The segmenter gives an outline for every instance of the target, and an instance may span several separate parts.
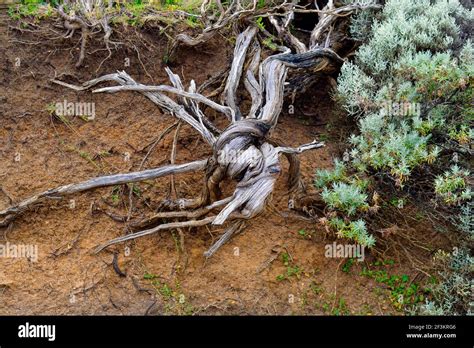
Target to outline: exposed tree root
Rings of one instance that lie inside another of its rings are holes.
[[[59,197],[99,187],[133,182],[193,171],[205,170],[205,179],[201,196],[193,199],[163,200],[162,207],[172,211],[160,212],[149,218],[131,223],[134,227],[142,228],[164,218],[186,220],[163,223],[144,230],[113,239],[99,246],[96,251],[102,250],[110,245],[149,235],[166,229],[231,224],[222,236],[204,255],[209,257],[234,235],[244,228],[246,220],[253,218],[262,212],[271,198],[276,180],[281,171],[279,155],[284,154],[290,162],[289,189],[295,198],[304,188],[299,176],[299,163],[296,155],[308,150],[320,148],[325,144],[316,141],[294,148],[283,146],[271,140],[270,136],[278,121],[284,100],[285,86],[289,69],[303,73],[321,71],[328,67],[341,64],[344,60],[332,48],[331,38],[339,21],[344,19],[355,10],[368,7],[368,5],[350,5],[335,9],[332,1],[319,13],[321,17],[306,44],[292,35],[289,30],[294,11],[304,11],[293,2],[285,2],[274,8],[270,19],[285,46],[280,47],[281,52],[261,60],[261,48],[258,28],[250,23],[237,37],[233,59],[219,103],[201,94],[193,80],[186,90],[179,77],[166,68],[172,86],[147,86],[136,82],[124,71],[106,75],[77,86],[54,80],[53,82],[78,91],[87,90],[102,82],[111,81],[119,85],[95,89],[93,93],[135,91],[145,96],[152,102],[181,121],[190,125],[212,148],[213,154],[210,158],[184,164],[176,164],[134,173],[112,175],[93,179],[77,184],[66,185],[36,195],[0,212],[0,226],[6,226],[17,216],[38,202],[50,197]],[[201,17],[210,24],[199,37],[193,38],[179,34],[177,40],[189,45],[196,45],[210,38],[218,29],[260,13],[256,8],[256,0],[246,7],[239,1],[232,1],[225,10],[220,1],[216,1],[217,7],[221,9],[218,19],[212,23],[207,13],[212,0],[205,0],[202,5]],[[222,131],[211,122],[200,108],[202,104],[222,114],[230,123]],[[237,90],[242,82],[252,103],[249,111],[240,110]],[[231,197],[221,199],[220,183],[228,178],[237,184]],[[71,28],[85,28],[75,17],[64,15],[65,20],[72,23]]]
[[[159,168],[123,174],[118,174],[98,177],[76,184],[69,184],[45,191],[22,201],[4,210],[0,211],[0,217],[3,217],[0,221],[0,227],[5,227],[18,216],[35,205],[47,199],[61,198],[65,196],[97,188],[147,180],[153,179],[172,174],[201,170],[205,168],[207,160],[201,160],[184,164],[164,166]]]

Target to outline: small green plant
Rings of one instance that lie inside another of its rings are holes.
[[[265,46],[274,51],[275,51],[279,48],[278,47],[274,42],[272,37],[265,38],[262,42]]]
[[[78,154],[80,157],[84,159],[95,167],[97,170],[102,171],[103,167],[95,161],[95,156],[88,152],[80,149],[75,146],[71,145],[66,145],[66,151]]]
[[[59,113],[57,113],[57,108],[55,104],[53,103],[51,103],[47,105],[46,110],[53,118],[61,122],[65,125],[69,127],[71,127],[71,123],[69,119],[65,116]]]
[[[159,287],[159,291],[164,298],[169,300],[170,299],[173,297],[173,292],[171,288],[166,284],[164,284]]]
[[[349,258],[342,266],[342,271],[345,273],[350,273],[350,271],[354,263],[355,262],[353,258]]]
[[[312,239],[313,231],[308,231],[304,229],[300,229],[297,234],[305,239],[310,240]]]
[[[263,17],[258,17],[256,20],[256,24],[257,26],[260,30],[264,31],[266,30],[265,26],[263,22]]]
[[[143,277],[146,280],[150,281],[150,283],[156,291],[158,295],[162,298],[165,303],[164,307],[166,312],[178,314],[191,315],[194,313],[195,309],[191,304],[187,302],[186,296],[181,292],[181,287],[179,282],[175,280],[175,285],[173,286],[165,282],[159,280],[160,277],[154,274],[150,273],[146,271]]]
[[[426,294],[430,292],[427,288],[422,289],[418,284],[410,281],[410,277],[406,274],[398,275],[389,274],[385,268],[386,265],[392,265],[394,261],[386,262],[377,261],[372,265],[380,268],[372,269],[364,267],[360,274],[373,279],[378,283],[384,284],[389,292],[389,298],[393,307],[399,311],[410,311],[421,303],[425,301]]]
[[[474,137],[474,130],[466,125],[464,124],[463,124],[458,127],[456,127],[452,128],[449,132],[449,137],[454,140],[461,144],[468,144],[473,141]]]
[[[171,6],[172,5],[179,5],[180,2],[176,0],[162,0],[162,4],[165,5]]]
[[[317,283],[314,281],[312,281],[309,286],[314,295],[319,295],[323,290],[321,286]]]
[[[321,197],[329,209],[328,218],[324,218],[319,221],[324,225],[328,226],[335,230],[338,237],[352,239],[364,246],[371,247],[375,244],[375,238],[368,233],[364,219],[360,218],[356,220],[351,219],[359,217],[370,211],[378,209],[376,200],[371,208],[367,202],[368,197],[366,193],[370,182],[356,174],[352,175],[348,174],[346,163],[336,159],[332,170],[325,169],[317,170],[315,178],[315,187],[322,188]]]
[[[390,204],[395,207],[402,209],[405,205],[406,204],[406,200],[404,198],[400,198],[394,197],[390,199]]]
[[[320,141],[328,141],[330,137],[331,136],[327,133],[322,133],[321,135],[320,133],[318,137]]]
[[[139,185],[135,184],[128,184],[128,189],[131,190],[134,195],[138,197],[141,197],[142,193],[140,188]]]
[[[119,186],[114,186],[111,193],[110,197],[113,204],[115,205],[119,203],[120,202],[120,198],[122,193],[122,188]]]
[[[146,271],[143,277],[144,279],[149,280],[154,279],[156,276],[147,272]]]
[[[472,207],[473,203],[474,202],[470,201],[460,207],[460,213],[455,217],[454,222],[456,226],[459,230],[467,235],[470,242],[474,241],[474,214],[472,214]]]
[[[191,28],[195,28],[200,27],[200,23],[198,21],[196,17],[188,17],[187,19],[186,17],[185,23]]]
[[[334,308],[333,309],[331,314],[336,316],[345,315],[349,315],[350,313],[349,309],[347,308],[346,301],[341,297],[338,302],[337,306]]]
[[[277,275],[276,280],[278,281],[289,280],[293,277],[300,279],[302,271],[302,270],[299,266],[294,264],[289,254],[285,252],[281,254],[281,259],[283,264],[286,268],[286,272],[282,274]]]

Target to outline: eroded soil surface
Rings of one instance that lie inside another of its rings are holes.
[[[246,229],[206,261],[203,254],[222,233],[222,229],[195,228],[183,231],[183,239],[177,231],[166,231],[94,254],[92,249],[99,244],[126,233],[126,225],[102,213],[92,213],[91,205],[118,216],[127,216],[129,209],[129,195],[126,187],[104,188],[74,196],[69,199],[48,202],[17,219],[11,227],[0,231],[0,243],[39,245],[39,258],[37,262],[22,258],[0,258],[0,314],[131,314],[135,315],[178,314],[399,314],[390,299],[390,291],[372,278],[360,274],[364,266],[370,268],[377,258],[375,253],[367,253],[365,261],[348,266],[343,259],[325,257],[325,246],[338,240],[315,221],[305,221],[289,210],[285,171],[274,192],[272,207],[249,223]],[[162,61],[167,49],[166,39],[151,29],[141,34],[152,44],[142,65],[133,51],[118,51],[95,72],[107,52],[101,51],[88,55],[84,68],[74,69],[77,47],[70,52],[77,40],[40,45],[42,39],[29,32],[19,33],[8,26],[17,26],[2,14],[0,31],[0,209],[38,192],[61,185],[101,175],[138,170],[150,144],[175,121],[141,95],[128,92],[116,94],[96,94],[72,91],[48,82],[54,77],[76,84],[107,73],[125,70],[136,80],[146,84],[168,84]],[[300,156],[302,177],[310,192],[316,193],[312,183],[315,169],[332,166],[332,159],[341,154],[345,117],[329,96],[329,80],[324,78],[320,83],[295,101],[296,111],[290,115],[287,103],[274,136],[291,147],[306,143],[318,137],[328,144],[324,149],[306,152]],[[199,84],[226,67],[232,54],[231,44],[221,37],[196,49],[179,49],[171,66],[187,85],[192,78]],[[415,281],[422,281],[427,276],[416,267],[420,262],[429,268],[432,253],[419,248],[416,263],[406,251],[394,244],[387,248],[384,258],[393,260],[393,264],[384,266],[389,274],[407,274]],[[149,214],[170,192],[170,178],[164,178],[138,184],[133,200],[133,216]],[[440,247],[448,248],[448,242],[424,220],[395,221],[388,219],[382,228],[393,226],[433,250]],[[176,162],[181,163],[207,157],[212,151],[191,128],[183,125],[179,134]],[[95,102],[96,119],[87,122],[77,117],[70,117],[67,123],[54,119],[48,111],[48,105],[63,101]],[[142,168],[151,168],[169,163],[174,130],[153,150]],[[175,177],[178,197],[191,198],[199,193],[202,176],[191,174]],[[113,265],[114,252],[117,258],[118,273]]]

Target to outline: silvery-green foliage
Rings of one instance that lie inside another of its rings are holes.
[[[423,162],[430,162],[437,156],[439,149],[435,147],[429,149],[427,145],[430,135],[421,135],[416,126],[420,127],[421,121],[415,117],[402,121],[397,124],[386,121],[387,116],[379,112],[370,114],[359,121],[360,134],[351,136],[350,142],[354,149],[351,153],[353,157],[353,163],[354,167],[361,171],[365,171],[369,165],[373,169],[390,172],[395,177],[400,180],[400,185],[409,176],[413,168]]]
[[[361,245],[367,247],[373,247],[375,244],[375,238],[367,232],[365,221],[361,219],[355,221],[351,221],[347,222],[340,218],[336,217],[331,219],[329,223],[337,232],[338,237],[343,238],[347,238],[355,241]]]
[[[461,6],[457,0],[438,0],[434,1],[426,0],[389,0],[384,7],[381,19],[377,19],[372,26],[372,33],[368,42],[361,46],[356,56],[355,63],[345,63],[338,81],[338,91],[344,102],[343,104],[350,114],[356,114],[366,109],[368,105],[377,106],[375,96],[379,90],[393,81],[393,70],[400,60],[414,55],[418,52],[426,51],[435,52],[448,50],[459,35],[460,28],[456,23],[456,17],[472,18],[472,12]]]
[[[350,62],[343,64],[341,70],[341,74],[338,83],[337,91],[342,98],[343,105],[350,114],[355,115],[363,111],[373,107],[376,91],[376,85],[373,79],[362,71],[360,67]]]
[[[364,9],[366,10],[357,11],[352,15],[350,29],[351,38],[358,41],[365,42],[371,38],[372,34],[372,25],[374,21],[378,15],[379,11],[376,9]],[[374,4],[380,4],[382,1],[368,0],[345,0],[343,4],[348,4],[357,3],[365,5]]]
[[[341,182],[334,182],[329,190],[326,186],[321,194],[323,199],[329,208],[340,210],[349,216],[353,216],[359,211],[365,211],[368,209],[367,196],[358,186]]]
[[[454,0],[449,1],[443,0],[434,1],[426,0],[388,0],[384,8],[382,20],[374,22],[372,38],[368,45],[364,45],[358,52],[357,61],[366,71],[378,77],[384,78],[384,75],[389,74],[393,64],[401,57],[420,51],[429,50],[434,51],[447,50],[459,34],[459,29],[456,24],[454,15],[463,9],[459,2]]]
[[[474,216],[472,211],[472,207],[473,203],[471,199],[471,201],[467,202],[461,206],[459,215],[457,217],[455,223],[460,231],[464,232],[468,237],[470,242],[474,242]]]
[[[360,217],[369,210],[369,205],[367,201],[368,196],[366,192],[368,184],[368,181],[360,178],[356,175],[349,175],[346,164],[340,160],[335,160],[334,168],[330,170],[326,169],[321,169],[316,171],[315,182],[316,187],[324,189],[321,194],[332,216],[328,224],[333,228],[338,236],[342,238],[347,238],[367,247],[371,247],[375,245],[375,239],[372,235],[368,233],[364,220],[360,218],[356,220],[351,220],[356,216]],[[341,214],[345,219],[336,216]]]
[[[472,199],[472,193],[470,187],[468,187],[467,182],[470,172],[467,170],[463,170],[457,165],[453,165],[449,170],[445,172],[441,175],[437,176],[435,180],[435,192],[441,197],[442,197],[446,204],[455,204],[470,200]]]
[[[321,188],[331,183],[343,180],[346,176],[346,168],[345,163],[337,159],[335,159],[334,164],[334,168],[330,170],[326,169],[317,169],[315,177],[315,183],[316,187]]]
[[[474,286],[474,281],[472,276],[474,271],[474,259],[467,249],[456,249],[450,254],[440,251],[435,255],[435,259],[441,264],[441,269],[439,272],[439,282],[432,288],[433,300],[427,302],[420,307],[421,314],[430,315],[470,315],[474,314],[474,303],[472,297],[472,289]]]
[[[356,169],[364,171],[370,168],[390,173],[401,186],[415,167],[424,163],[432,164],[441,150],[430,144],[432,130],[446,125],[464,127],[463,122],[472,118],[473,110],[468,101],[472,98],[472,86],[468,83],[473,79],[474,50],[470,41],[466,41],[457,58],[449,50],[460,31],[456,21],[459,18],[472,18],[472,12],[461,6],[457,0],[443,1],[388,0],[380,18],[375,21],[372,28],[373,32],[369,41],[360,47],[354,62],[344,63],[338,81],[338,96],[348,113],[358,119],[360,132],[357,136],[351,137],[353,164]],[[415,105],[418,107],[405,113],[393,108],[392,105],[397,108],[401,105]],[[451,107],[452,102],[463,105],[463,109]],[[429,105],[422,114],[422,104]],[[462,91],[458,92],[459,86],[465,86]],[[458,138],[465,140],[466,136]]]
[[[459,59],[460,63],[464,68],[469,69],[471,73],[474,69],[474,46],[471,40],[472,39],[468,39],[462,48],[459,55]]]
[[[352,31],[356,40],[362,36],[366,36],[353,61],[344,63],[338,79],[338,99],[349,114],[358,123],[358,132],[350,137],[349,163],[345,163],[344,171],[337,167],[332,171],[319,171],[316,176],[316,186],[322,189],[323,198],[332,213],[337,212],[337,219],[344,215],[344,220],[335,220],[332,225],[344,236],[351,236],[353,217],[359,218],[369,207],[363,203],[365,190],[349,179],[349,173],[363,177],[374,172],[388,174],[394,178],[397,185],[403,186],[416,168],[422,165],[433,165],[445,147],[455,145],[466,146],[474,133],[469,123],[474,114],[472,102],[473,87],[474,49],[470,40],[462,39],[461,30],[467,28],[467,22],[472,19],[473,11],[460,5],[459,0],[387,0],[381,12],[365,12],[370,19],[353,16]],[[369,36],[359,24],[371,23]],[[471,194],[468,188],[458,194],[465,197]]]

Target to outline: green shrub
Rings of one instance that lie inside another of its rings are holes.
[[[435,180],[435,192],[444,199],[445,203],[450,204],[455,204],[472,199],[472,194],[471,190],[467,185],[467,179],[470,173],[466,170],[461,170],[456,164],[450,168],[451,169],[442,175],[437,177]]]
[[[470,126],[474,113],[472,101],[474,97],[474,49],[470,40],[459,44],[460,29],[457,23],[460,19],[473,22],[474,12],[461,6],[458,1],[400,0],[391,0],[386,3],[380,18],[374,21],[370,38],[358,51],[354,62],[344,63],[338,81],[338,98],[350,115],[358,119],[360,133],[350,138],[352,163],[358,171],[374,170],[387,173],[394,177],[401,187],[417,166],[434,163],[441,151],[437,145],[445,145],[448,138],[460,144],[472,143],[473,131]],[[456,56],[451,49],[455,43],[462,48]],[[354,31],[360,30],[356,22]]]
[[[425,0],[389,0],[384,7],[381,20],[375,22],[372,28],[372,37],[368,44],[361,47],[357,55],[357,62],[364,70],[382,81],[387,79],[387,75],[391,74],[394,66],[401,57],[414,54],[421,51],[437,51],[449,49],[459,35],[459,28],[456,24],[456,15],[464,17],[472,16],[472,14],[460,5],[458,1],[452,1],[439,0],[435,1]]]
[[[366,42],[372,35],[371,27],[372,27],[374,21],[377,19],[379,11],[376,9],[368,9],[361,11],[357,11],[357,14],[352,18],[350,30],[351,38],[358,41],[362,42]],[[363,4],[373,4],[381,1],[369,0],[344,0],[343,2],[346,4],[356,3]]]
[[[413,185],[430,180],[434,191],[450,209],[450,220],[472,243],[473,221],[471,212],[472,200],[469,169],[469,160],[474,136],[472,122],[474,114],[474,46],[468,38],[474,22],[474,11],[462,6],[458,0],[388,0],[377,18],[357,15],[353,22],[351,30],[355,38],[363,42],[353,61],[343,64],[338,81],[337,98],[350,116],[356,119],[358,127],[357,133],[349,138],[350,163],[345,164],[344,173],[337,167],[331,177],[330,172],[319,172],[320,179],[316,179],[317,186],[323,187],[323,197],[330,208],[348,215],[357,211],[361,196],[356,194],[364,191],[352,191],[352,195],[359,198],[352,201],[334,192],[334,181],[349,183],[345,173],[354,172],[358,175],[390,175],[398,186]],[[450,254],[438,254],[436,262],[441,262],[440,280],[433,290],[434,298],[423,306],[422,312],[430,314],[458,314],[473,313],[468,294],[472,288],[472,276],[474,260],[466,250]],[[350,232],[352,222],[345,216],[332,218],[329,223],[345,236],[355,238]],[[422,176],[429,170],[416,170],[433,166],[436,173],[442,172],[433,181],[432,176]],[[371,30],[368,34],[361,23],[371,23]],[[338,191],[349,191],[349,186],[338,186]]]
[[[377,212],[368,205],[366,190],[370,182],[364,179],[361,186],[355,178],[379,176],[390,176],[399,188],[417,183],[418,178],[426,182],[426,177],[421,177],[429,166],[436,167],[435,173],[445,172],[434,180],[429,177],[434,192],[449,205],[472,201],[468,175],[465,171],[453,172],[448,158],[463,167],[468,167],[469,163],[462,161],[470,155],[474,132],[472,128],[474,89],[474,48],[466,33],[460,32],[472,27],[474,20],[474,10],[463,7],[457,0],[387,0],[381,12],[359,12],[353,19],[351,27],[352,36],[362,43],[353,61],[344,63],[339,76],[336,98],[357,123],[357,131],[349,139],[349,160],[343,163],[336,160],[334,170],[317,170],[314,185],[322,190],[322,197],[328,208],[332,227],[348,238],[353,235],[348,232],[354,217],[363,221],[365,211]],[[466,227],[469,223],[465,213],[457,215],[463,206],[452,210],[456,225]],[[458,160],[453,158],[453,152],[465,155]]]

